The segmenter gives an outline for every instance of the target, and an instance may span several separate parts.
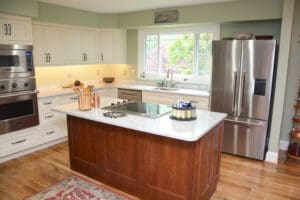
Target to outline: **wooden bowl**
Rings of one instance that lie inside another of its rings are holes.
[[[104,77],[103,80],[105,83],[112,83],[113,82],[115,78],[113,77]]]

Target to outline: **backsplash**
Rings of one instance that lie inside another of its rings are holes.
[[[142,80],[136,78],[136,68],[130,65],[122,64],[115,65],[111,64],[97,64],[95,65],[87,65],[51,66],[35,67],[36,79],[38,88],[46,86],[59,86],[70,84],[77,80],[85,82],[93,82],[102,83],[102,77],[115,77],[114,83],[128,84],[143,85],[151,85],[156,86],[156,80]],[[200,84],[192,83],[176,82],[175,88],[182,88],[202,90],[208,90],[208,86]]]
[[[132,72],[130,72],[130,67],[127,65],[118,65],[106,64],[108,65],[100,64],[95,65],[88,65],[62,66],[58,66],[36,67],[35,69],[37,84],[38,86],[51,85],[59,85],[59,84],[63,85],[72,83],[76,80],[84,81],[97,80],[101,81],[103,77],[111,76],[115,77],[116,82],[117,82],[123,79],[131,79],[135,74],[132,75]]]

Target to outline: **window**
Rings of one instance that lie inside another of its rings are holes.
[[[188,28],[178,28],[143,30],[139,30],[139,74],[144,76],[145,78],[150,79],[165,78],[168,69],[172,69],[174,78],[179,81],[187,80],[190,81],[196,81],[205,84],[209,84],[211,74],[212,54],[212,40],[219,39],[219,25],[207,25],[206,27]]]

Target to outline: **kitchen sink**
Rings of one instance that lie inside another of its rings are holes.
[[[152,89],[156,90],[169,91],[175,91],[180,90],[178,88],[164,87],[155,87]]]

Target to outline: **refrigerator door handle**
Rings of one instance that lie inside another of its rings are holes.
[[[237,89],[237,72],[234,72],[234,94],[232,95],[234,95],[233,99],[232,112],[233,115],[236,115],[236,97],[237,93],[236,95],[237,91],[236,93]]]
[[[253,126],[264,126],[264,122],[260,121],[256,123],[257,122],[252,122],[242,121],[230,119],[225,119],[225,121],[238,124],[248,126],[248,127]]]
[[[242,77],[240,83],[239,101],[238,104],[238,111],[237,116],[240,116],[241,115],[243,111],[242,110],[243,106],[244,102],[243,104],[244,99],[245,85],[246,72],[242,72]]]

